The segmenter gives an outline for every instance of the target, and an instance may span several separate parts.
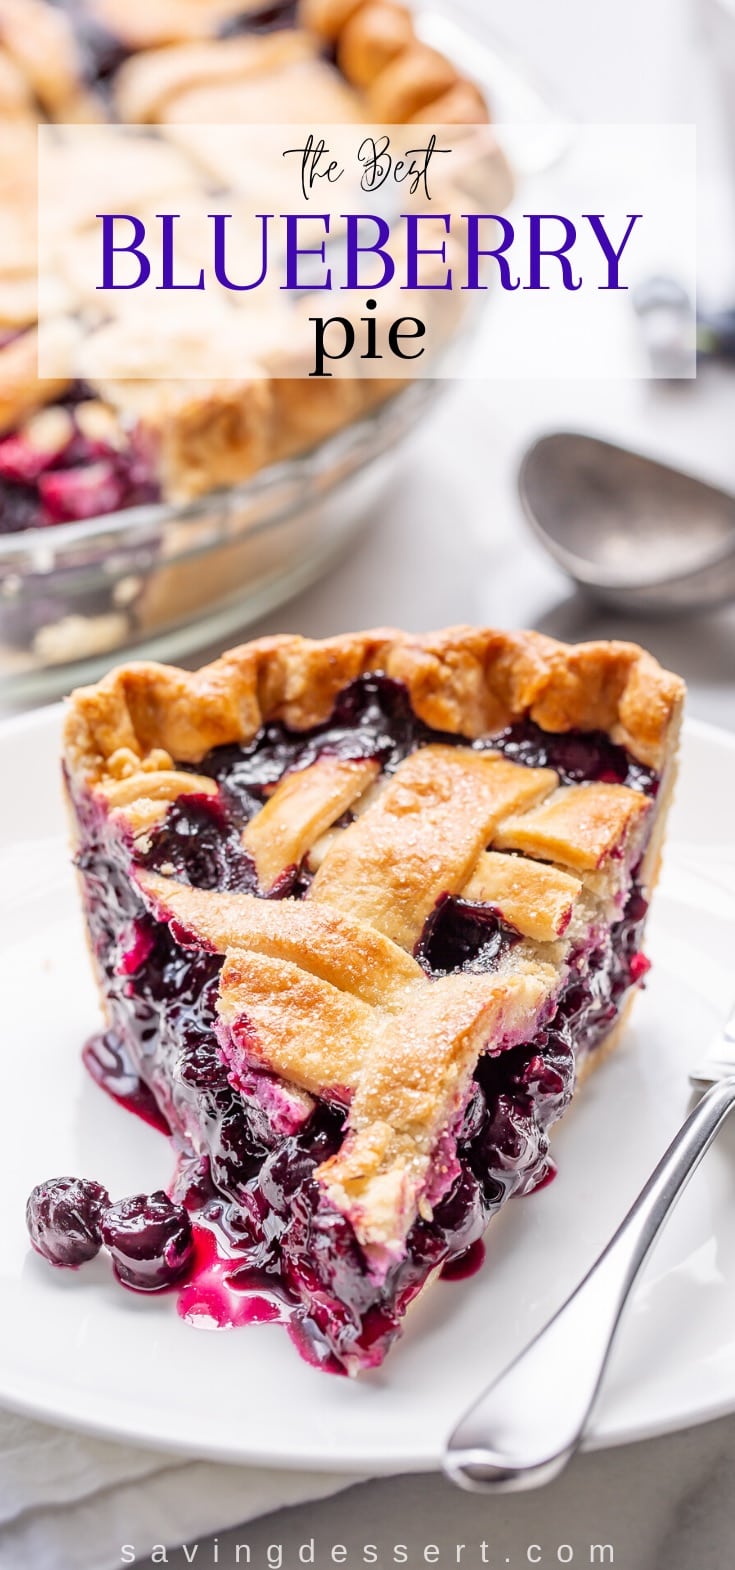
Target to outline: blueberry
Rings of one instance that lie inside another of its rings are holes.
[[[101,1246],[100,1222],[102,1214],[110,1204],[109,1194],[101,1185],[93,1181],[68,1177],[60,1177],[43,1182],[34,1188],[27,1201],[26,1220],[31,1242],[37,1251],[54,1265],[74,1268],[96,1256]]]
[[[118,1202],[105,1211],[100,1228],[102,1241],[111,1253],[116,1274],[122,1283],[140,1291],[157,1291],[172,1285],[186,1274],[193,1258],[193,1239],[189,1214],[182,1205],[174,1204],[162,1189],[150,1195],[141,1194],[130,1196]]]
[[[211,890],[218,889],[253,892],[257,885],[254,865],[243,849],[239,833],[233,829],[219,800],[205,796],[187,795],[174,802],[169,808],[164,821],[151,832],[149,847],[141,863],[151,870],[161,870],[194,887]]]
[[[452,1258],[462,1255],[483,1234],[487,1221],[486,1207],[481,1183],[466,1163],[450,1191],[441,1201],[434,1211],[434,1222],[445,1236]]]

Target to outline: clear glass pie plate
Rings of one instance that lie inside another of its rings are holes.
[[[304,453],[263,469],[238,487],[217,492],[187,504],[148,504],[81,521],[0,534],[0,710],[54,697],[98,676],[124,654],[176,660],[208,643],[223,641],[316,579],[371,512],[399,462],[402,444],[446,385],[440,379],[398,384],[395,395]],[[431,0],[417,7],[416,30],[421,39],[449,56],[481,84],[492,107],[499,140],[514,171],[521,177],[554,164],[565,150],[569,130],[553,106],[492,37],[478,0]],[[470,335],[464,322],[448,348],[459,365]]]

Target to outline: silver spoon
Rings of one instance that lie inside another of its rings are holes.
[[[735,598],[735,498],[716,487],[632,451],[583,434],[559,432],[539,439],[525,454],[519,470],[519,491],[528,520],[543,546],[580,586],[615,608],[674,613],[717,605]]]

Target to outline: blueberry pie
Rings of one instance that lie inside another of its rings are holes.
[[[0,533],[90,518],[159,499],[179,503],[243,480],[279,458],[306,450],[399,388],[402,383],[341,380],[337,388],[296,380],[274,357],[262,374],[217,380],[149,381],[151,324],[143,321],[138,342],[121,327],[129,369],[116,383],[96,374],[93,351],[83,380],[63,374],[38,376],[35,204],[27,198],[35,178],[37,122],[128,122],[160,128],[161,147],[136,169],[134,147],[121,178],[125,199],[120,211],[141,211],[145,204],[192,181],[201,135],[188,147],[185,127],[260,122],[474,123],[488,120],[483,95],[445,57],[418,41],[410,11],[392,0],[139,0],[0,0],[0,207],[5,231],[0,273]],[[78,330],[85,342],[95,330],[90,322],[88,272],[84,288],[76,277],[60,276],[59,331]],[[100,140],[95,169],[83,169],[76,185],[95,182],[109,195],[110,166]],[[294,327],[278,319],[275,342],[287,353]],[[212,187],[228,188],[231,169],[209,169]],[[497,202],[507,198],[507,171],[499,153]],[[90,244],[82,226],[79,247]]]
[[[287,1311],[295,1340],[316,1362],[353,1373],[381,1363],[412,1301],[439,1271],[461,1272],[502,1202],[536,1188],[553,1174],[548,1131],[565,1111],[577,1081],[611,1048],[648,965],[640,946],[673,784],[684,685],[634,644],[608,642],[566,646],[541,635],[459,628],[424,637],[383,630],[320,642],[282,636],[245,644],[195,674],[153,664],[126,666],[72,697],[66,719],[64,761],[81,892],[106,1029],[85,1048],[86,1063],[106,1090],[170,1129],[179,1158],[172,1199],[187,1206],[200,1234],[220,1239],[232,1279],[264,1281]]]

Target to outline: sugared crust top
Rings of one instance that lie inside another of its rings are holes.
[[[536,632],[510,632],[461,626],[422,636],[381,629],[314,642],[294,635],[265,638],[242,645],[195,672],[143,661],[116,668],[97,685],[77,690],[70,698],[64,730],[64,759],[73,779],[91,786],[179,763],[197,763],[215,745],[248,742],[265,722],[278,720],[299,731],[327,720],[339,692],[361,674],[380,671],[406,684],[417,716],[433,728],[477,739],[527,716],[548,731],[602,730],[641,762],[661,772],[676,743],[684,692],[683,682],[635,644],[606,640],[567,646]]]

